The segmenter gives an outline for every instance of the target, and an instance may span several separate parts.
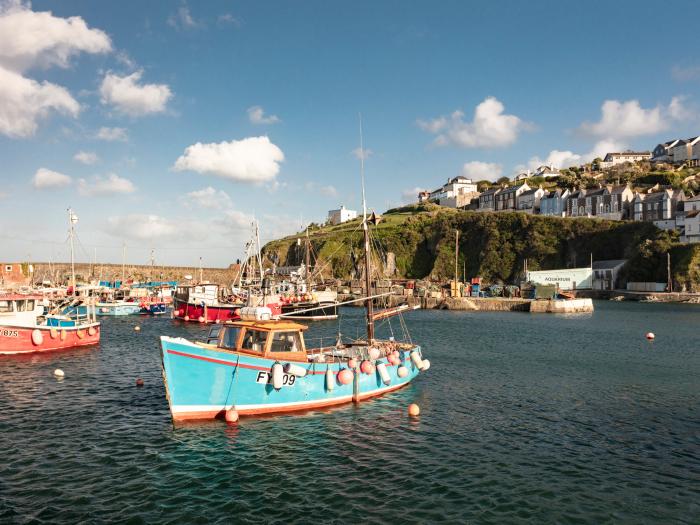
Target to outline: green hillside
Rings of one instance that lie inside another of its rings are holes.
[[[428,204],[410,206],[387,211],[374,231],[374,236],[382,251],[396,254],[396,277],[448,279],[454,276],[455,230],[459,230],[459,269],[465,267],[467,277],[480,275],[490,282],[517,283],[522,276],[523,263],[527,258],[529,270],[587,266],[592,253],[594,260],[613,259],[630,259],[625,271],[630,280],[666,282],[666,252],[672,252],[674,278],[680,286],[695,289],[700,287],[700,247],[677,244],[677,234],[660,230],[650,223],[548,217],[518,213],[484,213],[456,210]],[[356,220],[336,226],[315,227],[309,231],[311,244],[321,264],[326,266],[325,277],[350,278],[353,266],[351,251],[359,260],[362,252],[362,234],[360,221]],[[266,259],[279,265],[296,265],[304,261],[304,233],[268,243],[263,250]]]

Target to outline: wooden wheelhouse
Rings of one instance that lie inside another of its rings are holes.
[[[271,321],[243,321],[231,322],[212,326],[207,341],[207,345],[234,352],[274,360],[308,362],[308,356],[305,345],[303,333],[308,327],[294,322],[273,320]]]

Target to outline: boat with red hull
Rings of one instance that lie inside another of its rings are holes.
[[[100,323],[94,320],[94,309],[92,318],[78,320],[63,316],[55,315],[43,315],[44,308],[41,302],[42,296],[35,295],[11,294],[13,295],[0,295],[0,354],[23,354],[58,350],[98,344],[100,339]]]
[[[186,285],[178,286],[173,297],[173,318],[185,321],[205,323],[222,323],[228,321],[240,321],[240,312],[242,308],[249,306],[248,302],[255,302],[254,306],[267,306],[273,311],[273,315],[281,314],[279,299],[270,296],[269,302],[265,301],[265,296],[252,296],[246,300],[230,293],[228,288],[219,284],[208,284]]]

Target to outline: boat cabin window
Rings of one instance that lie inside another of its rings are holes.
[[[0,313],[6,313],[11,312],[13,311],[12,306],[12,301],[4,300],[0,300]]]
[[[226,327],[220,332],[222,332],[219,339],[219,346],[223,348],[230,349],[237,349],[237,343],[240,330],[238,327]]]
[[[302,350],[300,335],[298,331],[290,331],[288,332],[273,332],[270,352],[301,352]]]
[[[27,311],[33,311],[35,308],[35,301],[33,300],[27,300]]]
[[[264,350],[266,342],[268,336],[268,332],[259,331],[255,330],[247,329],[244,336],[242,345],[242,349],[260,352]]]
[[[22,300],[19,300],[15,301],[15,311],[19,312],[23,312],[26,311],[26,301]]]

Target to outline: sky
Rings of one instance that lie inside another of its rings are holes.
[[[42,1],[0,1],[0,261],[67,261],[67,208],[78,214],[76,258],[120,263],[125,244],[128,263],[147,264],[153,249],[157,264],[225,266],[243,255],[254,218],[259,222],[262,242],[301,230],[308,222],[323,222],[331,208],[361,209],[360,158],[364,156],[368,206],[379,212],[414,200],[419,189],[433,189],[456,175],[492,180],[547,163],[565,168],[620,149],[650,150],[659,142],[700,133],[700,59],[697,52],[700,3],[688,2],[672,23],[658,23],[670,16],[658,2],[538,1],[462,1],[146,2]],[[361,114],[364,149],[359,148]]]

